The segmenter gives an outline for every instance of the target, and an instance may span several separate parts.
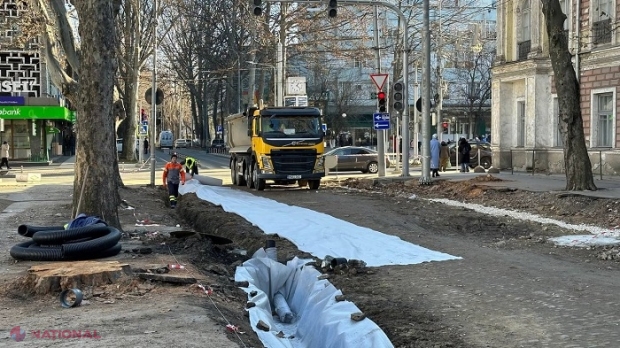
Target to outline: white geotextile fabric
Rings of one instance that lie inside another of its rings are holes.
[[[331,348],[380,348],[394,347],[383,331],[371,320],[367,318],[358,322],[351,320],[351,313],[361,312],[353,302],[345,301],[336,302],[335,297],[342,294],[340,290],[336,289],[329,281],[317,279],[321,274],[312,265],[304,266],[309,260],[295,258],[285,265],[267,258],[264,249],[259,249],[252,258],[236,268],[235,281],[249,281],[249,288],[241,288],[248,293],[248,300],[257,304],[249,310],[251,326],[266,347],[275,348],[304,347]],[[295,317],[294,321],[290,324],[281,323],[276,316],[272,316],[272,310],[268,294],[274,294],[279,291],[284,295]],[[269,331],[263,331],[256,328],[260,319],[269,326]],[[252,291],[256,291],[256,296],[249,296]],[[282,337],[276,336],[281,332],[285,335]],[[269,284],[271,278],[271,291]]]
[[[226,187],[202,185],[195,180],[191,180],[179,187],[180,194],[195,193],[199,198],[221,206],[225,211],[237,214],[254,224],[267,234],[276,234],[291,241],[301,250],[321,259],[327,256],[361,260],[371,267],[390,265],[404,265],[435,261],[451,260],[461,258],[435,251],[404,241],[399,238],[341,220],[326,214],[295,206],[292,206],[237,190]]]

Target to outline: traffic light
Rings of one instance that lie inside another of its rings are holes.
[[[332,18],[336,17],[337,15],[337,0],[329,0],[328,5],[328,16]]]
[[[386,112],[386,93],[382,91],[379,91],[377,94],[379,112]]]
[[[393,86],[393,91],[392,95],[393,101],[393,107],[394,111],[397,111],[402,112],[404,109],[404,84],[401,82],[396,82]]]
[[[256,16],[261,16],[262,14],[262,0],[253,0],[254,7],[253,8],[253,14]]]

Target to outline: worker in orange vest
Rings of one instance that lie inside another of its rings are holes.
[[[185,172],[183,167],[184,166],[177,162],[177,154],[173,153],[171,156],[171,160],[164,166],[163,177],[163,186],[168,189],[170,205],[171,208],[175,208],[177,203],[179,184],[184,185],[185,183]]]

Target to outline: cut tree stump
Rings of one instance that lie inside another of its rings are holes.
[[[28,275],[24,283],[26,291],[38,294],[46,294],[74,288],[83,290],[86,287],[99,286],[113,283],[124,275],[129,275],[132,273],[129,265],[115,261],[100,262],[94,261],[76,261],[74,262],[61,262],[32,266],[28,271]]]

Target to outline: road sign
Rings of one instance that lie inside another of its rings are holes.
[[[370,74],[371,79],[379,90],[382,90],[388,77],[388,74]]]
[[[323,123],[321,127],[323,132],[326,132],[327,130],[327,124]]]
[[[142,121],[141,124],[141,125],[145,126],[148,125],[148,121],[144,120],[146,121]]]
[[[221,125],[217,125],[216,132],[218,134],[222,134],[223,129]]]
[[[374,129],[377,130],[381,130],[390,129],[390,114],[388,113],[374,113],[373,116],[373,121]]]
[[[143,125],[140,126],[140,128],[139,133],[142,134],[147,134],[148,132],[148,125],[143,124]]]

